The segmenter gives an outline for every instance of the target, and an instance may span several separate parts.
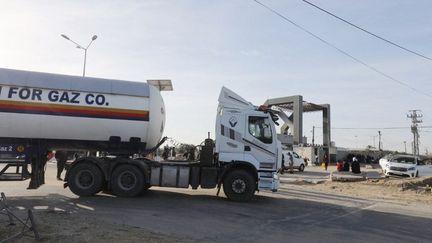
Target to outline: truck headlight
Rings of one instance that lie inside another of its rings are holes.
[[[411,170],[409,171],[414,170],[417,168],[413,167],[411,167],[407,170]]]

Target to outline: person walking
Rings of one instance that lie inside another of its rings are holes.
[[[168,145],[166,145],[163,149],[162,157],[164,161],[167,161],[169,157],[169,151],[170,149]]]
[[[294,170],[293,172],[293,168],[294,162],[293,157],[291,153],[288,153],[289,159],[289,173],[293,174]]]
[[[283,174],[284,174],[285,166],[285,157],[286,156],[282,155],[281,167],[278,171],[278,173]]]
[[[323,160],[324,159],[323,163],[324,161],[325,170],[327,171],[329,163],[329,161],[327,153],[325,153],[324,156]]]
[[[65,167],[67,160],[67,152],[65,151],[56,151],[55,156],[55,158],[57,162],[57,180],[63,181],[62,180],[61,175]]]

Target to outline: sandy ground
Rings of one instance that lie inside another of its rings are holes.
[[[432,187],[432,176],[423,176],[416,178],[393,177],[387,178],[373,179],[357,182],[343,182],[331,181],[328,179],[332,171],[336,169],[332,166],[326,171],[319,167],[308,167],[307,170],[303,174],[299,173],[293,175],[291,180],[285,182],[286,184],[297,185],[319,192],[331,193],[332,194],[349,196],[367,199],[387,200],[402,203],[416,203],[428,205],[432,205],[432,194],[429,188]],[[373,168],[367,169],[363,168],[362,171],[380,173],[380,170],[376,164]],[[291,177],[288,175],[284,177]],[[313,178],[312,183],[311,182],[311,178]]]
[[[432,186],[432,177],[425,178],[405,179],[398,179],[392,178],[388,179],[361,181],[363,182],[335,182],[329,181],[315,185],[309,184],[303,184],[304,187],[310,187],[314,190],[320,192],[325,192],[340,195],[350,196],[367,199],[389,200],[404,203],[417,203],[421,204],[432,205],[432,194],[430,191],[426,191],[425,188],[428,185]]]
[[[114,240],[120,242],[175,242],[196,242],[191,240],[176,237],[153,232],[136,227],[124,225],[108,223],[100,220],[95,220],[95,218],[61,211],[48,210],[36,212],[34,214],[37,230],[41,238],[39,242],[113,242]],[[0,228],[0,240],[20,232],[21,227],[18,223],[16,226],[8,226],[4,222]],[[7,242],[35,242],[35,238],[33,232],[27,232],[24,236]]]

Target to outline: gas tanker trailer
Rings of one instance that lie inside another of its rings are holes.
[[[0,155],[18,156],[23,163],[8,163],[22,169],[23,179],[30,178],[29,189],[35,189],[44,184],[44,176],[47,152],[53,150],[79,150],[90,151],[87,156],[76,159],[67,170],[64,186],[79,196],[91,196],[103,190],[110,191],[115,195],[128,197],[135,196],[153,186],[188,188],[222,188],[229,199],[237,201],[249,201],[257,190],[265,190],[276,191],[279,186],[278,169],[282,163],[281,145],[276,137],[275,122],[276,112],[266,107],[256,107],[228,89],[223,87],[219,97],[219,105],[216,118],[216,142],[208,137],[200,148],[199,159],[195,161],[167,161],[157,162],[145,157],[153,152],[166,141],[162,137],[165,125],[165,108],[159,87],[145,83],[14,70],[0,68]],[[31,167],[31,173],[27,173],[27,167]]]

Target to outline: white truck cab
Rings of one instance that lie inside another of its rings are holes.
[[[256,175],[257,186],[256,190],[267,190],[276,191],[279,187],[279,180],[277,172],[281,165],[282,155],[281,144],[276,135],[276,128],[270,111],[261,109],[253,105],[227,88],[223,87],[220,94],[218,112],[216,120],[216,144],[215,151],[218,156],[219,162],[232,166],[247,167],[252,174]]]

